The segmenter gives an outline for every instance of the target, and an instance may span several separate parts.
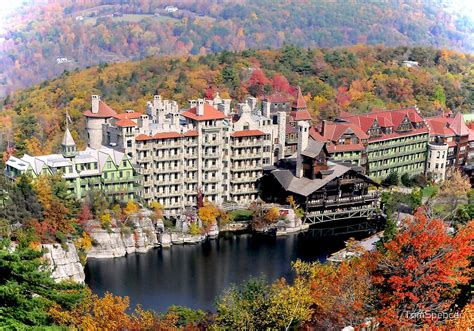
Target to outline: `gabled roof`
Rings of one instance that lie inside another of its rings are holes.
[[[115,125],[121,127],[133,127],[137,125],[137,123],[129,119],[125,118],[123,119],[121,119],[116,122]]]
[[[429,128],[430,135],[434,135],[446,137],[450,137],[455,135],[454,131],[448,127],[448,118],[441,116],[437,117],[427,118],[426,120],[428,124]]]
[[[290,117],[294,119],[296,121],[308,120],[312,120],[311,116],[307,110],[299,110],[295,111],[291,111],[290,113]]]
[[[101,100],[98,101],[99,105],[98,113],[94,113],[90,110],[87,110],[82,114],[87,117],[104,118],[108,118],[113,117],[118,114],[104,102]]]
[[[217,120],[226,118],[225,114],[219,111],[208,103],[204,103],[203,108],[204,106],[204,110],[203,115],[198,115],[196,114],[197,106],[189,109],[181,114],[183,116],[190,119],[197,121],[213,120]]]
[[[265,133],[259,130],[244,130],[240,131],[236,131],[231,134],[232,137],[245,137],[256,136],[260,136],[265,135]]]
[[[326,141],[326,139],[318,132],[314,126],[312,126],[309,131],[309,135],[315,140],[320,141]]]
[[[340,164],[328,163],[328,164],[333,172],[324,178],[322,179],[310,179],[305,177],[299,178],[294,175],[293,171],[286,169],[278,169],[271,172],[285,190],[298,194],[302,196],[308,196],[328,183],[337,178],[341,176],[347,172],[351,170],[351,168]]]
[[[347,132],[351,132],[355,134],[359,139],[367,139],[370,137],[356,125],[353,123],[342,123],[326,122],[324,125],[323,139],[331,141],[338,141],[341,137],[341,136]]]
[[[297,94],[295,100],[293,101],[292,108],[295,109],[305,109],[306,107],[306,102],[303,96],[302,95],[300,87],[298,85]]]
[[[450,123],[449,127],[452,129],[457,136],[465,136],[470,134],[469,129],[465,123],[464,120],[462,113],[458,112],[455,116]]]
[[[302,151],[301,154],[311,158],[314,158],[318,156],[324,148],[325,147],[325,143],[320,141],[312,140],[311,139],[308,141],[308,145],[305,150]]]
[[[383,110],[377,109],[373,109],[371,113],[365,114],[356,115],[352,115],[346,112],[341,112],[339,117],[355,124],[361,128],[365,133],[372,126],[375,119],[381,127],[392,127],[396,130],[406,117],[412,122],[417,123],[423,122],[423,118],[420,116],[415,108],[407,108],[405,109]]]

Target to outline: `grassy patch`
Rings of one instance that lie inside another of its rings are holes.
[[[123,14],[123,16],[111,17],[113,16],[106,16],[112,19],[112,21],[117,22],[132,22],[134,23],[139,22],[145,19],[151,19],[160,22],[175,22],[179,20],[168,16],[162,16],[164,15],[157,16],[150,14]],[[85,17],[83,21],[87,24],[91,24],[95,25],[98,18],[104,17],[102,16],[100,17]]]
[[[235,210],[231,212],[230,213],[231,218],[235,221],[239,222],[240,221],[250,221],[252,218],[252,212],[251,210],[243,209],[238,209],[240,210]]]
[[[429,197],[433,196],[438,193],[439,187],[435,185],[432,186],[428,186],[422,189],[422,193],[423,197]]]

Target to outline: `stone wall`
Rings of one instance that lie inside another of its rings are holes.
[[[65,249],[59,244],[43,244],[42,246],[46,251],[44,255],[45,258],[49,263],[52,273],[52,278],[57,281],[68,280],[73,280],[79,283],[84,283],[85,277],[84,271],[75,246],[71,243],[66,243],[67,249]]]

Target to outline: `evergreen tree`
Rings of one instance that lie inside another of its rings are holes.
[[[26,241],[22,240],[12,253],[9,248],[9,243],[5,240],[0,243],[0,329],[23,329],[34,326],[44,326],[51,325],[51,320],[48,313],[49,308],[56,304],[68,310],[81,301],[85,294],[84,286],[74,283],[56,283],[50,276],[49,272],[41,258],[44,252],[29,248]]]

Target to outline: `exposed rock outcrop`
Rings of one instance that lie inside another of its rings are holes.
[[[79,283],[84,283],[85,279],[85,276],[83,268],[75,246],[71,242],[66,244],[67,249],[65,249],[59,244],[43,244],[42,247],[46,250],[44,257],[48,260],[52,273],[52,278],[57,281],[68,280],[73,280]]]
[[[124,256],[131,253],[144,253],[153,248],[158,246],[159,242],[157,236],[157,228],[153,223],[147,212],[141,212],[136,214],[130,215],[124,227],[120,227],[116,226],[116,222],[113,222],[114,226],[109,229],[102,229],[98,221],[90,221],[88,225],[89,231],[88,231],[93,243],[93,247],[87,253],[88,258],[110,258]]]

